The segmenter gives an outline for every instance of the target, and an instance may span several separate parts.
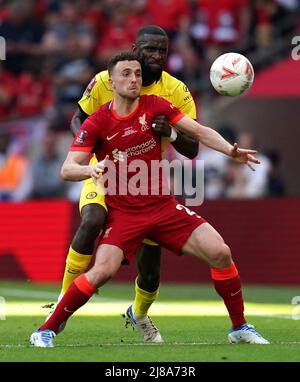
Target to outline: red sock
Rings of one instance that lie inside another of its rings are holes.
[[[61,324],[67,320],[71,315],[88,301],[92,295],[96,292],[96,288],[88,281],[85,275],[81,275],[75,279],[66,292],[60,301],[57,305],[54,311],[47,321],[39,328],[41,330],[50,329],[57,333]]]
[[[223,299],[229,314],[232,324],[233,328],[237,328],[246,323],[244,315],[244,305],[242,292],[242,288],[240,278],[237,269],[233,263],[229,268],[221,269],[211,268],[211,274],[214,284],[215,288],[217,292]]]

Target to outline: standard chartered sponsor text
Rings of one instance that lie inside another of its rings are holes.
[[[128,157],[139,155],[142,153],[145,153],[149,151],[155,147],[156,145],[154,138],[151,138],[151,139],[139,145],[133,146],[126,149],[125,151]]]

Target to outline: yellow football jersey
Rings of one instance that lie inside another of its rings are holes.
[[[193,119],[196,119],[196,109],[194,101],[186,85],[182,82],[164,71],[163,71],[160,80],[146,87],[145,86],[141,88],[141,95],[156,95],[164,98],[175,105],[179,110]],[[102,71],[93,78],[87,87],[82,97],[79,102],[80,107],[86,114],[91,115],[101,106],[112,99],[113,95],[109,82],[109,78],[108,71]]]
[[[163,71],[160,80],[148,86],[143,86],[141,89],[141,95],[153,95],[160,96],[176,106],[180,111],[193,119],[196,119],[196,107],[193,98],[186,85],[181,81],[164,71]],[[98,108],[113,98],[113,92],[109,83],[109,75],[107,70],[96,74],[87,87],[82,97],[78,103],[84,112],[89,115],[93,114]],[[167,138],[162,138],[162,155],[164,156],[166,145],[169,141]]]

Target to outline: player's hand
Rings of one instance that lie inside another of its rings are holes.
[[[256,171],[252,164],[253,163],[258,164],[262,163],[252,154],[256,154],[257,150],[243,149],[239,148],[237,143],[234,143],[233,147],[231,151],[230,156],[237,162],[246,164],[252,171]]]
[[[106,166],[106,163],[109,158],[109,157],[107,154],[103,161],[101,161],[94,165],[90,166],[90,175],[94,182],[96,184],[99,179],[102,175]]]
[[[170,137],[171,133],[171,127],[168,122],[165,116],[157,116],[153,118],[152,123],[152,127],[153,133],[157,136],[159,136]]]

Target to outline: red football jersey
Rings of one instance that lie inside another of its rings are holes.
[[[163,114],[172,125],[185,116],[174,105],[159,97],[152,95],[144,95],[139,98],[139,104],[132,113],[124,117],[118,116],[113,109],[113,101],[106,103],[85,121],[79,130],[69,150],[95,152],[98,160],[102,160],[105,156],[109,154],[109,163],[106,202],[108,207],[121,208],[149,205],[156,202],[158,198],[172,198],[169,192],[166,196],[165,181],[163,184],[163,171],[157,171],[159,161],[161,161],[161,138],[154,135],[151,127],[153,117]],[[111,170],[115,167],[115,173]]]

